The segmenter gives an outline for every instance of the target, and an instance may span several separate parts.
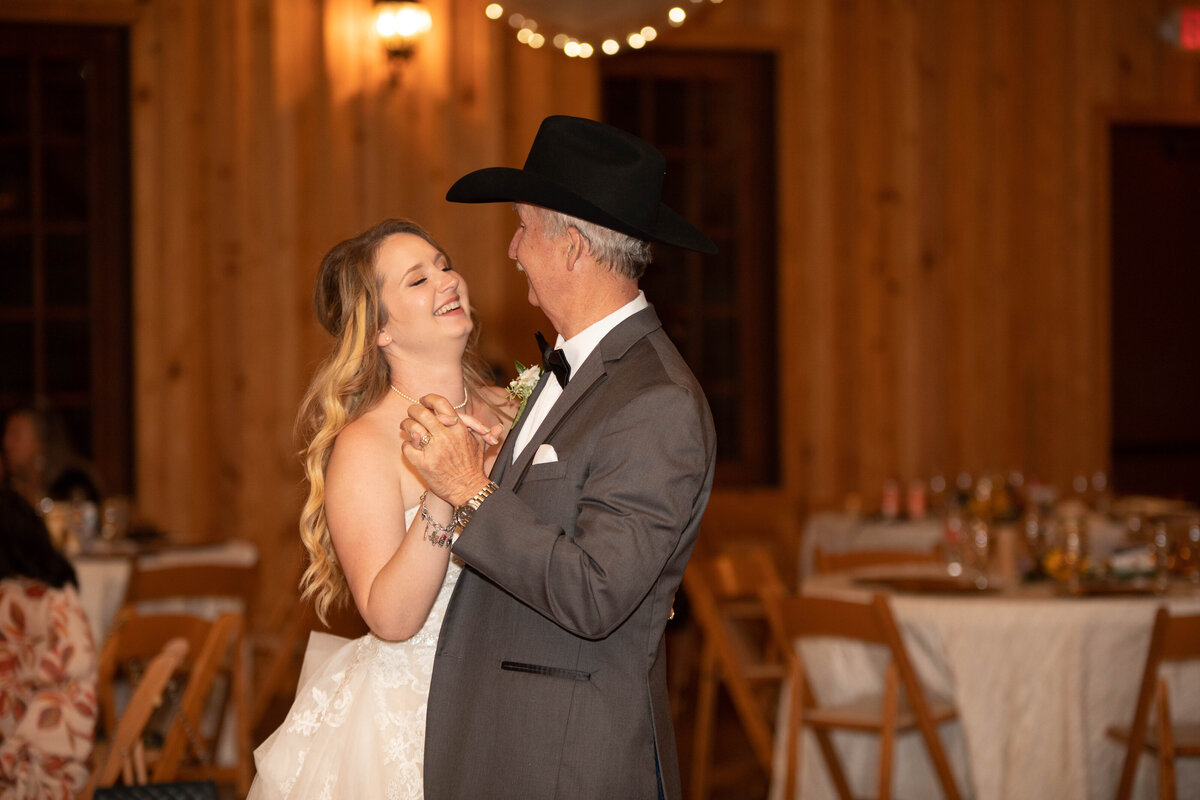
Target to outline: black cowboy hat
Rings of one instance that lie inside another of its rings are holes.
[[[476,170],[457,180],[445,195],[448,202],[473,203],[516,201],[546,207],[641,239],[710,254],[718,252],[709,238],[660,201],[666,158],[649,143],[629,133],[595,120],[558,115],[543,120],[522,169],[495,167]]]

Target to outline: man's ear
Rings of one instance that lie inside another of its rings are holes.
[[[579,262],[579,259],[585,254],[588,243],[576,227],[568,226],[566,230],[566,234],[569,246],[566,254],[568,271],[574,271]]]

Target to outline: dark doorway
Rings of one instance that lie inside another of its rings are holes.
[[[602,111],[605,121],[637,134],[656,145],[668,160],[664,202],[704,230],[719,248],[717,256],[704,256],[668,247],[658,248],[641,284],[672,339],[702,384],[715,418],[718,443],[716,481],[720,486],[770,486],[779,482],[776,276],[774,56],[766,52],[656,51],[624,54],[602,60]]]
[[[1113,485],[1121,493],[1144,493],[1200,501],[1200,234],[1200,125],[1119,123],[1111,126],[1112,380]]]

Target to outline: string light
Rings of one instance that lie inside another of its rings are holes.
[[[534,49],[541,49],[546,43],[546,36],[538,32],[538,23],[532,18],[519,13],[511,13],[507,18],[508,25],[515,29],[517,41]],[[590,58],[595,52],[593,46],[588,42],[564,32],[557,32],[550,41],[554,48],[573,58]],[[654,26],[647,25],[638,30],[632,31],[623,37],[624,44],[635,50],[641,49],[657,38],[658,32]],[[674,28],[682,27],[689,14],[680,6],[673,6],[667,13],[667,23]],[[599,46],[599,51],[607,55],[616,55],[622,48],[622,42],[615,38],[605,38]],[[485,9],[485,15],[492,20],[500,20],[506,13],[502,3],[489,3]],[[690,0],[692,5],[699,5],[707,2],[717,6],[724,0]]]

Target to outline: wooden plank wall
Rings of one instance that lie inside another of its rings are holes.
[[[780,320],[783,361],[784,485],[748,492],[716,491],[710,517],[723,536],[767,535],[793,546],[804,514],[859,492],[869,506],[885,478],[925,478],[935,471],[1019,468],[1056,482],[1106,466],[1108,449],[1108,308],[1103,213],[1103,119],[1110,109],[1200,107],[1200,68],[1156,38],[1157,25],[1173,5],[1165,0],[730,0],[695,10],[693,23],[661,35],[656,47],[754,48],[778,53]],[[394,78],[368,30],[370,0],[11,0],[2,17],[116,21],[131,26],[134,117],[137,499],[147,515],[185,540],[248,537],[264,545],[269,575],[295,553],[295,524],[302,486],[290,425],[307,378],[327,343],[312,319],[309,294],[318,259],[333,243],[386,216],[412,215],[445,241],[469,280],[485,325],[485,353],[500,364],[533,357],[528,332],[543,325],[505,257],[512,212],[501,206],[449,206],[441,198],[450,181],[478,165],[519,164],[542,116],[553,112],[592,114],[598,106],[595,65],[515,45],[507,28],[482,17],[483,0],[428,0],[435,32]]]
[[[713,504],[722,535],[737,536],[756,528],[776,531],[788,551],[808,510],[839,506],[853,492],[871,509],[887,478],[927,480],[934,473],[1018,470],[1065,487],[1075,474],[1109,469],[1109,315],[1104,131],[1106,118],[1200,111],[1200,59],[1174,51],[1158,37],[1158,26],[1175,5],[1155,0],[770,0],[761,3],[729,2],[681,37],[706,46],[765,47],[779,52],[781,328],[786,394],[784,503],[753,493],[723,493]]]

